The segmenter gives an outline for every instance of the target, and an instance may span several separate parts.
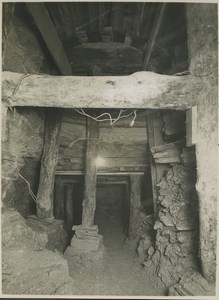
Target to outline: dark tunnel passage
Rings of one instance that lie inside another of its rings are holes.
[[[97,186],[97,200],[94,224],[98,225],[99,233],[103,236],[106,249],[113,247],[115,247],[124,242],[124,238],[125,239],[128,232],[129,211],[128,208],[129,204],[128,202],[126,185],[118,184],[102,184]]]

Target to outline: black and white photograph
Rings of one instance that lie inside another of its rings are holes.
[[[218,251],[218,99],[218,1],[169,1],[28,1],[1,1],[2,30],[1,81],[2,102],[1,107],[1,298],[24,298],[109,299],[202,299],[217,299]]]

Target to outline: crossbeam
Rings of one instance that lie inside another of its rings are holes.
[[[180,76],[176,76],[162,75],[151,72],[138,72],[128,76],[63,76],[37,75],[24,74],[9,72],[2,72],[2,101],[7,106],[23,106],[46,107],[75,108],[85,107],[94,108],[135,108],[139,109],[143,108],[154,109],[176,109],[183,110],[197,105],[198,99],[198,95],[202,88],[201,79],[192,75]]]

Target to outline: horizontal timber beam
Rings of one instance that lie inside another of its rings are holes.
[[[198,95],[202,88],[201,78],[190,75],[182,76],[176,76],[162,75],[151,72],[138,72],[128,76],[58,76],[23,74],[4,71],[2,74],[2,99],[5,105],[10,107],[15,106],[54,107],[67,108],[131,108],[142,109],[146,108],[151,109],[176,109],[183,110],[197,105],[198,99]]]

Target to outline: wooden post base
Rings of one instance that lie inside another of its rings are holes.
[[[72,230],[75,230],[75,234],[71,240],[71,244],[66,250],[64,254],[70,265],[74,268],[86,268],[92,266],[92,267],[101,266],[102,262],[105,255],[105,248],[103,244],[103,239],[102,235],[98,234],[98,228],[96,224],[88,228],[86,228],[81,225],[77,226],[73,226]]]

